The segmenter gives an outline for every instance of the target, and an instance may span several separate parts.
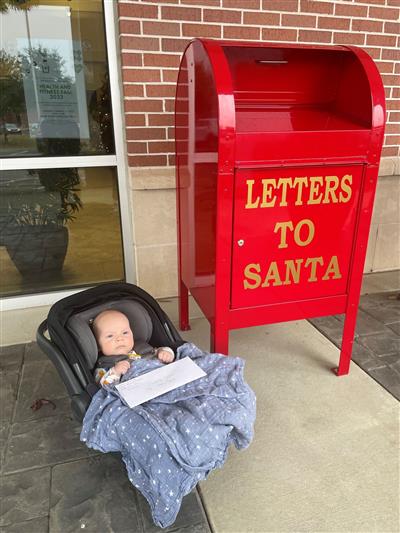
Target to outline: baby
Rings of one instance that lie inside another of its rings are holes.
[[[94,373],[95,381],[102,386],[106,386],[118,381],[127,372],[130,367],[130,361],[135,358],[140,357],[133,351],[134,343],[134,337],[127,317],[122,313],[116,310],[106,310],[98,314],[92,323],[93,330],[99,349],[101,353]],[[175,357],[173,350],[168,347],[161,347],[153,351],[159,360],[165,363],[169,363],[173,361]]]

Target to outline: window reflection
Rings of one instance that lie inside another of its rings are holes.
[[[0,264],[1,268],[0,291],[2,296],[23,294],[93,284],[101,282],[124,279],[121,232],[116,169],[107,167],[91,168],[73,168],[6,171],[0,172]]]
[[[114,152],[111,104],[104,33],[103,7],[100,0],[81,1],[75,0],[2,0],[0,7],[2,34],[0,56],[0,157],[18,157],[110,154]]]

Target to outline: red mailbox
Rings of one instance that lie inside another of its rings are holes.
[[[180,316],[180,329],[188,329],[188,289],[211,324],[211,350],[228,353],[229,329],[335,314],[346,313],[338,375],[347,374],[349,369],[361,283],[384,131],[385,112],[384,89],[377,69],[370,57],[359,48],[343,46],[332,47],[194,40],[187,47],[182,58],[177,85],[175,114]]]

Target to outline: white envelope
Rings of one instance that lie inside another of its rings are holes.
[[[188,357],[163,366],[147,373],[131,379],[115,386],[130,408],[134,407],[190,382],[207,375],[197,364]]]

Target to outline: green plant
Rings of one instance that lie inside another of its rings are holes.
[[[79,197],[79,176],[76,169],[67,168],[65,169],[43,169],[36,172],[31,170],[29,174],[33,177],[32,189],[28,191],[22,191],[12,194],[6,194],[8,224],[15,226],[47,226],[60,227],[76,218],[76,214],[83,205]],[[37,174],[39,183],[33,178]]]
[[[10,10],[23,10],[27,11],[31,8],[39,4],[39,0],[0,0],[0,13],[6,13]]]

